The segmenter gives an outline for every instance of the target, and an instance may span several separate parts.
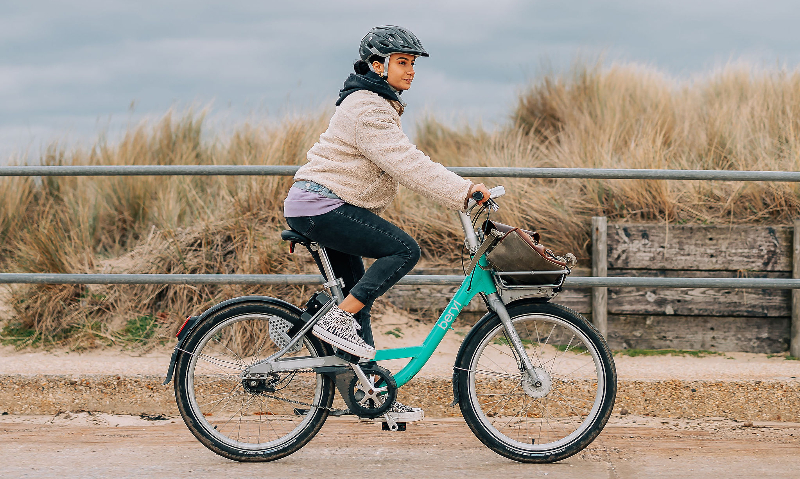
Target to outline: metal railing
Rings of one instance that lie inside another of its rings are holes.
[[[233,284],[256,285],[310,285],[323,283],[322,276],[314,274],[64,274],[42,273],[0,273],[0,284],[174,284]],[[626,287],[688,288],[734,289],[800,289],[800,279],[748,278],[672,278],[650,277],[593,277],[571,276],[564,283],[565,288]],[[403,285],[461,285],[464,275],[407,275],[396,284]]]
[[[505,167],[448,167],[448,169],[462,176],[482,177],[543,178],[621,179],[679,180],[732,181],[800,182],[800,172],[770,171],[698,170],[613,169],[571,168],[527,168]],[[90,166],[0,166],[0,176],[242,176],[246,175],[263,176],[289,176],[295,174],[299,166],[285,165],[141,165],[113,166],[94,165]]]

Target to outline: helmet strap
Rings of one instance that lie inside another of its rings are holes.
[[[383,72],[381,76],[386,79],[388,76],[389,61],[391,55],[387,55],[384,60],[384,67]]]
[[[378,75],[382,78],[386,78],[388,75],[388,71],[390,55],[384,57],[383,67],[384,65],[383,72]],[[370,70],[377,74],[374,67],[372,63],[370,63],[369,66]]]

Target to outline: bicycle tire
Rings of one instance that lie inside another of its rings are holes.
[[[283,320],[290,324],[293,333],[303,321],[294,313],[278,306],[261,303],[242,303],[223,308],[206,319],[191,332],[177,365],[174,385],[177,404],[184,421],[194,436],[210,450],[229,459],[247,462],[272,461],[296,452],[313,438],[327,419],[334,394],[334,383],[328,376],[311,372],[291,372],[278,374],[254,387],[252,382],[243,383],[240,376],[244,368],[280,350],[269,336],[269,320]],[[330,354],[328,347],[312,335],[305,335],[300,350],[285,356],[325,356]]]
[[[570,457],[588,446],[602,430],[611,414],[616,397],[616,373],[613,358],[604,339],[580,314],[560,305],[531,302],[509,306],[508,311],[542,384],[535,388],[535,382],[523,379],[520,364],[496,314],[487,315],[467,338],[464,351],[456,367],[460,408],[467,423],[475,435],[488,447],[499,454],[519,462],[538,463],[552,463]]]

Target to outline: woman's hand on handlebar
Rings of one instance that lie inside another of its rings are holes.
[[[470,199],[474,199],[477,203],[482,204],[490,199],[490,193],[487,187],[482,183],[477,184],[473,184],[470,190],[469,195],[466,201]],[[480,192],[480,195],[476,194]]]

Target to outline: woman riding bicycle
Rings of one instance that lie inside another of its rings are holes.
[[[334,274],[344,280],[344,300],[319,320],[312,330],[316,336],[342,350],[362,358],[372,359],[376,354],[370,323],[370,309],[374,301],[413,268],[420,256],[419,246],[408,234],[378,215],[396,198],[400,184],[450,209],[463,211],[471,194],[479,190],[488,199],[490,194],[484,184],[475,184],[451,172],[419,151],[402,131],[400,118],[406,105],[399,96],[412,85],[416,57],[429,56],[415,35],[402,27],[387,25],[373,28],[361,41],[358,60],[340,92],[335,111],[327,130],[307,154],[308,162],[299,169],[286,199],[284,213],[289,227],[327,248]],[[375,258],[373,265],[365,272],[362,257]]]

